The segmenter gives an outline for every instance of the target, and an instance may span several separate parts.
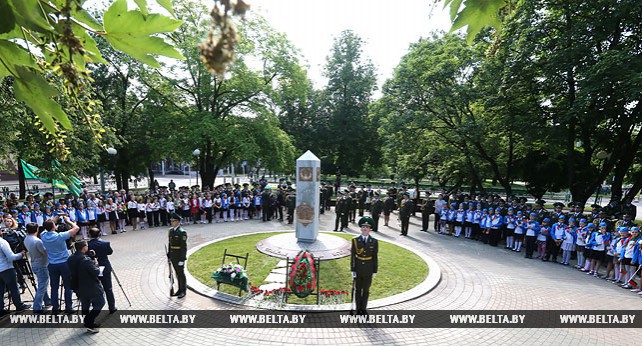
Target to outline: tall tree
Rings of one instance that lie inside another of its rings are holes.
[[[325,103],[324,111],[328,114],[327,124],[329,137],[329,145],[332,149],[332,164],[344,173],[351,174],[357,174],[362,170],[365,162],[371,161],[379,156],[373,142],[376,137],[376,132],[368,117],[368,108],[375,85],[376,80],[374,67],[370,61],[363,56],[363,40],[351,30],[345,30],[335,40],[323,74],[328,78],[328,84],[324,91]]]
[[[90,130],[97,143],[101,139],[103,130],[99,114],[92,102],[90,70],[86,64],[104,62],[93,35],[102,36],[114,47],[151,66],[161,67],[155,57],[161,55],[179,59],[183,57],[159,35],[176,29],[182,23],[170,17],[148,11],[147,1],[135,1],[138,8],[129,10],[127,0],[116,0],[101,15],[102,22],[95,19],[83,6],[86,1],[74,0],[2,0],[0,4],[0,77],[10,76],[15,82],[15,98],[26,105],[37,116],[26,126],[32,126],[48,135],[47,143],[52,149],[52,155],[64,160],[70,152],[66,138],[71,138],[65,133],[73,131],[80,122],[84,124],[84,130]],[[159,0],[158,4],[172,13],[171,1]],[[56,96],[64,96],[67,104],[63,108]],[[70,108],[77,114],[73,118],[67,113]]]
[[[548,121],[548,131],[555,134],[561,142],[564,155],[566,183],[571,192],[573,200],[584,204],[607,177],[613,177],[612,200],[619,200],[622,196],[622,184],[642,143],[640,128],[642,121],[642,105],[640,99],[642,65],[639,54],[642,43],[642,11],[638,1],[625,0],[616,2],[607,0],[551,2],[542,0],[523,2],[516,11],[513,18],[505,27],[502,49],[507,52],[506,67],[514,83],[532,86],[526,94],[537,95],[543,110],[541,116]]]
[[[298,63],[292,47],[283,35],[275,33],[263,19],[251,15],[239,28],[238,33],[240,40],[236,47],[237,61],[224,78],[210,74],[200,62],[197,44],[206,33],[210,18],[198,2],[186,1],[176,5],[176,16],[187,23],[171,36],[172,41],[181,51],[186,58],[183,62],[168,67],[162,74],[173,90],[171,96],[153,84],[147,86],[165,95],[166,100],[178,98],[174,104],[175,108],[182,116],[174,128],[177,133],[173,141],[175,154],[187,160],[191,160],[193,149],[199,148],[199,169],[203,185],[212,187],[219,169],[229,164],[243,160],[251,162],[260,160],[269,169],[275,171],[286,171],[292,169],[295,157],[291,139],[279,127],[278,121],[270,109],[274,86],[286,81]]]

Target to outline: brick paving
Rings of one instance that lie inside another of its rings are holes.
[[[442,279],[438,286],[427,294],[413,300],[382,308],[378,310],[412,309],[485,310],[502,309],[641,309],[642,299],[637,296],[604,281],[560,265],[524,259],[523,255],[464,239],[437,235],[433,232],[419,232],[420,218],[412,218],[408,237],[400,237],[395,222],[391,222],[392,227],[381,227],[381,232],[375,236],[383,240],[392,240],[425,253],[432,257],[441,267]],[[546,344],[621,345],[641,338],[642,331],[630,329],[385,329],[359,328],[291,329],[264,329],[250,328],[229,330],[220,328],[150,329],[101,329],[99,334],[89,335],[80,328],[52,329],[0,329],[0,345],[90,345],[97,344],[130,345],[134,344],[183,345],[225,344],[230,345],[280,345],[287,343],[318,345],[426,345],[451,345],[457,343],[516,345]],[[114,289],[118,308],[149,310],[210,309],[215,310],[240,309],[236,306],[202,296],[190,290],[183,300],[168,297],[168,272],[164,249],[167,228],[154,228],[104,237],[111,242],[115,252],[111,260],[117,274],[133,305],[129,308],[116,281]],[[188,247],[192,247],[219,238],[250,232],[293,230],[292,226],[277,222],[264,222],[250,220],[242,222],[184,226],[189,235]],[[321,215],[322,230],[331,230],[334,223],[334,212]],[[357,234],[357,226],[353,223],[348,232]]]

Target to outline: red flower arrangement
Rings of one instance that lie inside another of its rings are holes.
[[[308,295],[316,290],[316,277],[317,275],[313,257],[311,253],[307,251],[300,251],[294,259],[294,263],[290,268],[288,276],[288,286],[290,289],[297,297],[302,298],[307,297]]]
[[[324,305],[339,304],[344,303],[344,299],[349,297],[350,292],[342,290],[323,290],[323,289],[319,291],[320,297],[320,304]]]

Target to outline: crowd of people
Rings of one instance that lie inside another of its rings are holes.
[[[642,267],[642,237],[638,226],[635,221],[637,209],[630,199],[626,199],[621,203],[611,202],[603,207],[597,204],[592,204],[590,212],[586,212],[582,205],[574,203],[564,204],[560,202],[553,203],[553,210],[546,210],[544,200],[537,200],[533,206],[524,198],[509,197],[506,201],[496,196],[452,196],[446,200],[442,194],[435,201],[425,201],[422,207],[423,231],[427,231],[428,218],[434,214],[434,229],[439,234],[476,240],[496,247],[503,241],[505,248],[515,252],[525,251],[525,258],[560,264],[572,267],[589,275],[609,281],[642,296],[640,289],[641,282],[637,281]]]
[[[35,222],[40,228],[45,221],[57,215],[66,215],[72,221],[79,225],[82,238],[87,240],[89,227],[97,227],[103,235],[127,232],[126,226],[131,226],[131,230],[168,226],[168,216],[175,212],[183,217],[185,223],[237,222],[252,219],[261,219],[266,222],[275,219],[283,222],[286,215],[291,224],[294,210],[295,192],[291,185],[285,182],[272,189],[270,185],[258,182],[251,186],[247,183],[233,185],[229,183],[201,191],[197,186],[191,188],[183,187],[176,189],[156,186],[147,191],[113,191],[102,194],[84,189],[80,196],[67,195],[56,200],[51,193],[28,195],[23,202],[19,201],[15,194],[11,194],[6,200],[0,200],[0,214],[5,218],[11,218],[24,227],[29,222]]]
[[[54,314],[61,311],[61,300],[65,302],[65,312],[73,313],[72,292],[76,292],[82,303],[84,313],[90,317],[86,322],[87,330],[95,332],[97,327],[89,310],[90,305],[98,312],[107,301],[111,313],[116,311],[111,281],[111,267],[107,256],[112,253],[109,243],[99,238],[108,234],[107,226],[113,235],[137,229],[169,226],[170,220],[182,219],[184,223],[240,222],[252,219],[294,222],[295,190],[289,182],[283,180],[273,188],[263,179],[257,183],[238,185],[226,184],[210,189],[181,187],[177,189],[172,181],[167,188],[155,184],[147,191],[113,191],[101,194],[84,190],[80,196],[67,195],[56,200],[51,193],[29,195],[21,202],[13,194],[0,201],[1,228],[0,249],[0,297],[7,291],[17,311],[32,308],[20,299],[19,288],[27,286],[23,273],[31,273],[38,283],[33,306],[34,313],[43,313],[50,305]],[[421,212],[421,231],[428,232],[432,217],[433,229],[439,234],[476,240],[494,246],[502,245],[517,253],[525,251],[525,257],[570,266],[588,274],[607,280],[641,295],[639,278],[642,265],[642,236],[634,220],[637,210],[630,200],[601,206],[594,204],[587,213],[582,205],[555,203],[552,211],[545,209],[545,201],[539,200],[532,205],[524,198],[510,196],[505,200],[496,195],[439,195],[436,199],[426,198],[417,205],[416,193],[405,189],[374,189],[369,185],[350,184],[345,190],[322,183],[320,191],[321,214],[330,209],[335,195],[335,229],[338,233],[367,212],[372,216],[372,232],[380,232],[379,221],[381,215],[385,226],[390,226],[391,216],[396,213],[402,237],[408,235],[411,216]],[[31,260],[29,266],[25,265],[27,254]],[[5,313],[3,298],[0,313]],[[101,274],[98,267],[106,268]],[[174,231],[179,226],[172,224]]]
[[[253,219],[265,221],[275,220],[293,222],[295,193],[290,183],[282,182],[273,188],[264,181],[241,185],[223,184],[211,190],[182,187],[177,190],[172,180],[167,188],[155,184],[150,190],[134,192],[122,190],[103,193],[84,191],[79,196],[67,195],[56,199],[52,193],[28,195],[22,202],[12,193],[6,199],[0,198],[1,231],[0,246],[0,315],[6,315],[4,294],[6,290],[17,311],[33,308],[35,314],[47,313],[49,307],[54,314],[74,312],[72,296],[74,292],[80,301],[85,316],[85,326],[89,332],[97,332],[99,325],[93,321],[107,300],[110,314],[116,310],[111,278],[112,269],[108,257],[113,251],[108,241],[99,238],[108,234],[108,229],[114,234],[126,232],[128,227],[132,230],[168,226],[171,220],[182,219],[186,223],[238,222]],[[24,292],[28,287],[29,277],[36,288],[33,306],[22,303],[20,289]],[[179,285],[178,297],[185,296]],[[61,306],[64,300],[64,311]]]
[[[408,235],[409,217],[421,211],[421,231],[428,232],[432,217],[433,229],[439,234],[475,240],[497,247],[502,243],[505,248],[518,253],[524,251],[525,257],[572,267],[595,277],[611,282],[642,296],[640,277],[642,270],[642,235],[635,221],[637,208],[629,198],[620,203],[613,201],[604,207],[594,203],[588,213],[581,204],[555,202],[551,211],[545,208],[545,201],[541,199],[532,204],[524,197],[509,196],[505,201],[498,195],[468,195],[462,194],[445,197],[441,193],[436,199],[426,198],[417,207],[411,197],[412,193],[404,188],[399,189],[376,190],[365,184],[358,188],[352,183],[346,190],[337,190],[335,231],[340,232],[354,220],[357,213],[363,217],[364,210],[370,212],[374,221],[373,232],[379,231],[379,216],[384,215],[384,226],[390,226],[390,216],[396,213],[402,237]]]

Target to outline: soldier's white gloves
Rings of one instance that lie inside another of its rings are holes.
[[[352,275],[353,279],[356,278],[356,272],[352,272]]]
[[[378,273],[373,273],[372,276],[372,278],[375,278],[377,274]]]

